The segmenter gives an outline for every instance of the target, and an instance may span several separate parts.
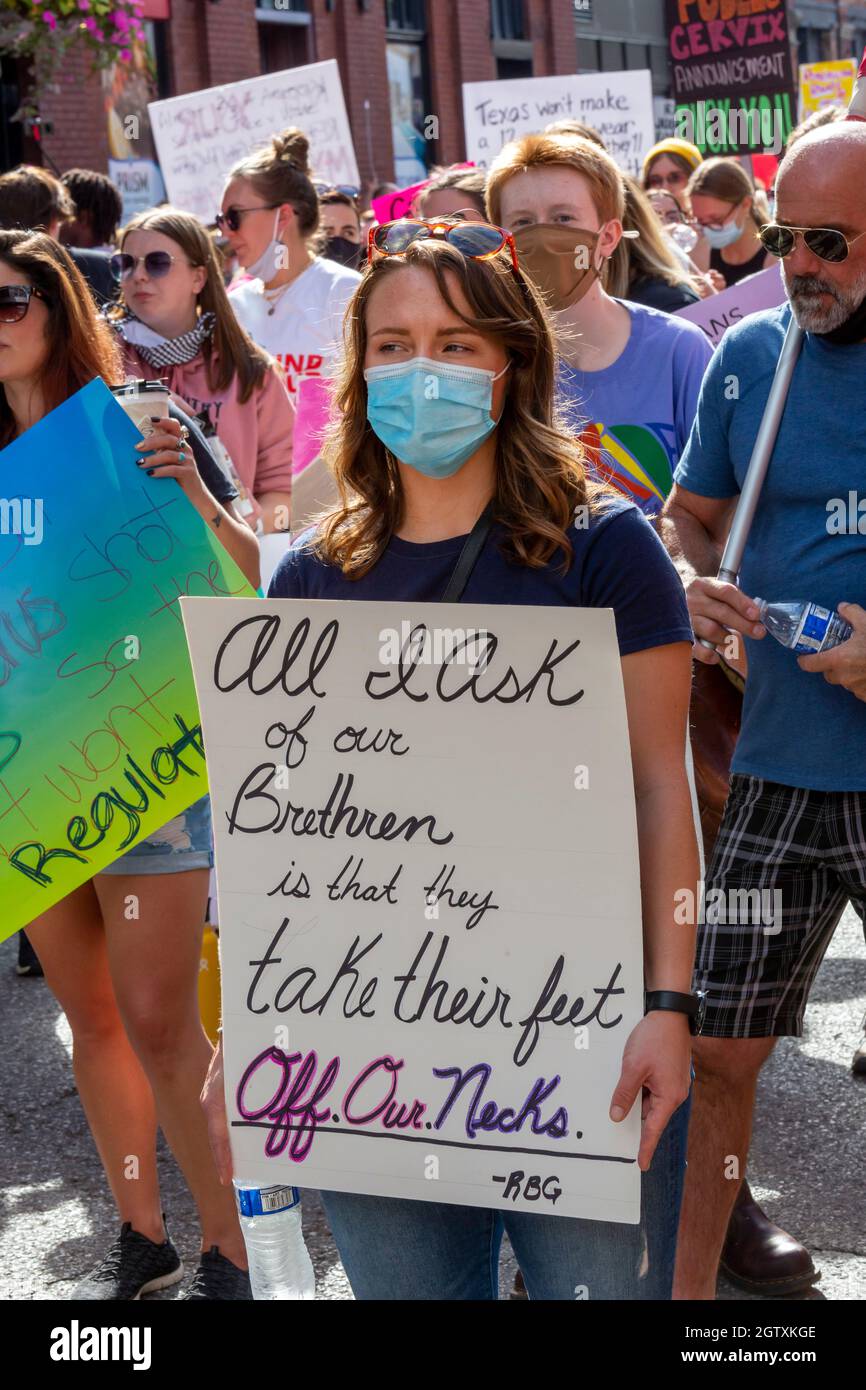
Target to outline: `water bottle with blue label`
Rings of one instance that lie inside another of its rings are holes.
[[[312,1266],[302,1233],[300,1195],[296,1188],[285,1186],[257,1187],[234,1179],[241,1226],[247,1251],[252,1292],[255,1301],[290,1300],[309,1300],[315,1298],[315,1280]]]
[[[770,603],[756,597],[754,601],[759,610],[759,620],[771,635],[782,645],[797,653],[813,655],[831,648],[849,639],[854,629],[838,613],[814,603],[806,601],[795,601]]]

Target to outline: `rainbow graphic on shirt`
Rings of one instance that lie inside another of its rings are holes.
[[[649,515],[657,515],[673,484],[672,462],[669,448],[664,439],[664,427],[660,425],[609,425],[595,421],[584,426],[578,438],[588,453],[587,463],[591,472],[601,480],[609,483],[625,494]]]

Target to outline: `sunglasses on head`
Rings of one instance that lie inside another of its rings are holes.
[[[806,247],[819,259],[832,263],[838,263],[847,259],[850,247],[866,233],[862,232],[850,240],[840,231],[830,228],[815,228],[784,226],[775,223],[762,226],[759,231],[759,238],[766,251],[782,259],[791,254],[795,248],[797,235],[802,235]]]
[[[110,266],[116,279],[123,280],[131,276],[139,264],[143,264],[147,276],[154,279],[161,278],[168,274],[176,258],[165,250],[156,250],[137,258],[126,252],[115,253],[110,259]]]
[[[313,186],[316,193],[319,198],[332,194],[339,194],[350,198],[354,200],[359,199],[361,191],[359,187],[348,185],[335,185],[322,182],[314,182]]]
[[[7,324],[17,323],[24,319],[28,311],[31,299],[35,297],[42,300],[47,306],[52,301],[37,287],[25,285],[9,285],[0,287],[0,323]]]
[[[270,211],[282,206],[281,204],[240,207],[230,207],[225,213],[220,212],[214,216],[214,224],[221,232],[224,227],[233,232],[237,232],[240,227],[243,215],[255,211],[265,210]]]
[[[409,246],[420,240],[431,239],[444,241],[469,259],[484,260],[492,258],[505,248],[509,249],[514,272],[519,270],[516,247],[512,235],[504,229],[485,223],[477,223],[440,221],[434,222],[407,220],[400,220],[371,227],[369,235],[369,255],[375,250],[385,256],[397,256],[405,253]]]

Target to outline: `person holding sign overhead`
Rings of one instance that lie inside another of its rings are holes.
[[[234,1204],[218,1182],[197,1100],[211,1051],[198,1014],[197,982],[209,867],[212,863],[209,799],[205,796],[27,925],[49,986],[64,1010],[72,1032],[75,1077],[81,1101],[123,1224],[120,1234],[94,1272],[75,1288],[74,1299],[136,1300],[142,1292],[171,1285],[182,1277],[181,1261],[165,1229],[156,1170],[156,1116],[183,1171],[199,1211],[205,1248],[191,1299],[250,1299],[245,1253]],[[109,384],[123,380],[119,352],[68,252],[42,233],[0,232],[0,448],[4,448],[97,376]],[[155,419],[153,431],[138,446],[137,466],[179,488],[254,586],[258,583],[258,543],[231,506],[235,491],[210,456],[207,482],[191,450],[189,428],[177,417]]]
[[[319,255],[320,206],[309,165],[309,141],[302,131],[292,127],[273,138],[270,144],[238,162],[231,171],[216,221],[250,279],[238,285],[230,295],[230,303],[250,338],[275,357],[284,373],[291,403],[296,406],[299,388],[304,378],[325,376],[340,347],[344,309],[359,281],[358,272]]]
[[[675,992],[664,1000],[648,995],[647,1012],[626,1042],[620,1079],[610,1100],[610,1119],[619,1122],[643,1094],[641,1222],[634,1225],[331,1191],[322,1193],[326,1212],[357,1299],[495,1299],[498,1243],[507,1230],[533,1299],[574,1299],[583,1285],[591,1298],[670,1298],[689,1094],[690,1019],[699,1002],[687,994],[693,949],[692,933],[673,923],[674,889],[698,876],[698,854],[685,763],[691,634],[681,586],[652,528],[632,504],[587,476],[582,448],[560,427],[555,411],[555,351],[551,327],[539,294],[522,273],[510,234],[484,223],[400,221],[373,229],[370,262],[350,307],[350,334],[337,392],[339,415],[325,445],[341,500],[282,560],[270,585],[269,596],[311,599],[440,601],[447,590],[474,603],[598,606],[614,610],[627,705],[636,793],[644,911],[646,989]],[[220,1050],[216,1050],[205,1094],[214,1151],[225,1182],[231,1175]]]

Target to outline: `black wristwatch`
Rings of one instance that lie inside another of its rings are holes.
[[[645,1014],[657,1010],[685,1013],[689,1019],[689,1027],[691,1035],[700,1035],[702,1031],[706,1007],[706,993],[702,991],[690,994],[664,990],[645,992]]]

